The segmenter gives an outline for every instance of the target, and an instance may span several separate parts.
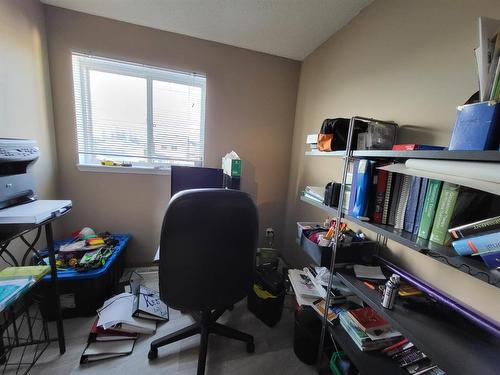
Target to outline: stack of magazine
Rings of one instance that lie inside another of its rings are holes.
[[[363,310],[368,308],[346,311],[339,314],[340,324],[348,334],[356,345],[361,351],[368,351],[379,350],[389,346],[402,339],[402,334],[388,327],[386,323],[379,322],[377,328],[369,328],[363,325],[357,320],[354,317],[351,311]]]
[[[316,201],[319,203],[324,203],[325,187],[311,186],[306,186],[304,190],[303,195],[308,198]]]

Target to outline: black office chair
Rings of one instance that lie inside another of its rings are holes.
[[[171,199],[165,215],[161,232],[159,274],[160,297],[172,308],[191,313],[197,322],[165,337],[152,341],[148,356],[150,360],[158,357],[158,348],[197,334],[201,334],[197,375],[204,375],[209,334],[213,333],[246,342],[247,352],[252,353],[255,348],[252,336],[216,322],[226,309],[230,309],[234,304],[247,296],[253,281],[254,261],[257,240],[258,226],[257,209],[249,195],[241,191],[221,189],[196,189],[179,192]]]

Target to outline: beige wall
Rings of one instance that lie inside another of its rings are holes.
[[[282,239],[286,196],[297,87],[300,64],[295,61],[112,20],[47,6],[46,15],[55,118],[62,196],[74,201],[73,215],[66,220],[68,231],[87,225],[99,230],[130,232],[134,236],[128,254],[128,261],[134,263],[150,262],[158,245],[161,222],[170,194],[170,176],[81,172],[76,169],[77,154],[75,140],[75,125],[71,67],[71,51],[78,51],[157,66],[205,73],[207,77],[206,132],[205,154],[206,166],[218,167],[222,156],[234,148],[243,160],[242,188],[254,197],[260,212],[261,235],[266,227],[273,226]]]
[[[462,104],[478,89],[473,50],[478,44],[478,15],[500,18],[500,2],[496,0],[465,0],[391,1],[377,0],[345,27],[310,55],[303,63],[300,77],[292,152],[286,222],[286,246],[289,256],[297,263],[306,261],[294,247],[295,221],[323,220],[324,215],[320,210],[308,207],[298,200],[299,191],[306,185],[323,185],[330,179],[340,179],[341,162],[326,158],[304,158],[306,134],[317,132],[323,119],[330,117],[346,117],[358,115],[396,121],[401,125],[413,126],[402,131],[400,142],[425,142],[447,146],[453,126],[456,106]],[[500,301],[498,289],[422,255],[400,246],[392,246],[394,259],[416,274],[458,299],[474,307],[500,322]]]
[[[50,86],[47,55],[44,15],[42,5],[36,0],[0,0],[0,137],[24,138],[35,139],[41,148],[41,156],[34,166],[37,193],[41,199],[52,199],[57,197],[57,183],[56,178],[57,166]],[[20,261],[27,248],[19,239],[9,245],[9,249]],[[42,249],[45,245],[43,234],[42,239],[37,245]],[[0,269],[7,265],[1,260]],[[27,236],[33,240],[35,232]],[[56,234],[58,228],[56,223]]]
[[[41,198],[53,198],[57,192],[56,180],[56,154],[52,112],[52,107],[48,69],[45,28],[43,9],[39,1],[29,0],[0,0],[0,137],[26,138],[35,139],[41,148],[41,157],[36,163],[34,169],[38,193]]]

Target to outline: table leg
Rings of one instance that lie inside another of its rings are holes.
[[[60,302],[58,281],[57,276],[57,270],[56,266],[54,246],[53,241],[53,235],[51,223],[47,223],[45,226],[47,245],[50,264],[51,270],[52,294],[55,301],[56,311],[56,319],[58,339],[59,344],[60,354],[64,354],[66,350],[63,325]]]

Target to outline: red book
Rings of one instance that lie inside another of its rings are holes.
[[[405,151],[407,151],[416,150],[418,146],[417,144],[395,144],[394,146],[393,144],[392,150]]]
[[[428,145],[416,144],[395,144],[397,145],[393,145],[392,150],[402,151],[423,150],[444,150],[445,148],[441,146]]]
[[[370,333],[375,333],[375,331],[390,328],[388,322],[379,315],[370,307],[366,307],[348,311],[349,314],[353,321],[362,331]]]
[[[388,171],[382,170],[378,170],[378,176],[377,185],[375,199],[375,205],[373,221],[376,223],[382,223],[382,218],[384,206],[384,202],[385,194],[387,183],[388,175]]]
[[[104,329],[98,326],[99,317],[97,317],[93,324],[89,335],[88,342],[103,341],[114,341],[131,339],[135,339],[138,337],[138,333],[131,333],[117,330],[109,329]]]

